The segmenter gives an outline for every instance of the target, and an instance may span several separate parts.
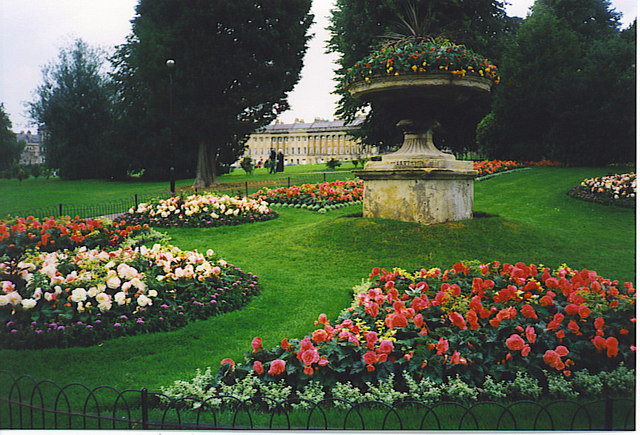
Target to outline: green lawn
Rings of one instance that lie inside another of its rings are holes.
[[[170,191],[169,181],[153,182],[146,181],[62,180],[55,178],[31,178],[21,181],[0,179],[0,216],[10,213],[31,211],[37,208],[55,207],[59,204],[94,204],[117,200],[133,200],[135,193],[141,196],[151,194],[168,195]],[[321,182],[325,180],[330,181],[337,179],[350,179],[354,177],[350,171],[354,166],[350,163],[344,162],[342,167],[332,171],[322,164],[290,166],[285,167],[285,173],[269,174],[266,168],[257,169],[250,175],[239,169],[218,178],[220,182],[231,186],[244,192],[244,183],[248,182],[250,193],[265,185],[274,181],[280,185]],[[187,188],[193,184],[193,179],[176,180],[176,189]]]
[[[154,391],[176,379],[192,378],[197,368],[218,367],[222,358],[229,357],[238,360],[249,349],[252,337],[261,336],[266,348],[274,346],[283,338],[301,337],[314,329],[313,321],[323,312],[332,318],[351,303],[351,289],[369,274],[374,265],[388,268],[449,267],[460,260],[543,263],[554,268],[565,262],[575,268],[591,268],[606,277],[623,281],[635,281],[635,210],[610,207],[571,199],[564,193],[585,178],[606,174],[604,169],[533,168],[475,183],[475,210],[489,216],[460,222],[430,226],[395,221],[361,218],[361,206],[349,206],[323,215],[299,209],[280,209],[280,218],[271,221],[233,227],[205,229],[179,229],[169,231],[176,245],[184,249],[213,249],[228,261],[259,276],[263,292],[242,310],[191,324],[178,331],[117,339],[87,348],[53,349],[34,351],[0,350],[1,367],[62,383],[81,382],[92,387],[105,384],[121,389],[146,387]]]

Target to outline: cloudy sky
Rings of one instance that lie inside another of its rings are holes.
[[[25,104],[34,100],[34,91],[42,80],[42,67],[56,59],[59,49],[66,46],[75,38],[81,38],[91,46],[100,46],[110,51],[114,46],[123,43],[130,32],[130,21],[133,17],[137,0],[0,0],[0,99],[11,118],[14,131],[32,129]],[[330,34],[324,29],[334,0],[313,0],[313,11],[316,23],[310,31],[316,36],[311,42],[306,57],[301,80],[288,98],[293,109],[281,115],[280,120],[291,123],[296,117],[311,121],[316,117],[332,119],[336,97],[330,93],[335,85],[332,80],[335,56],[325,54],[325,42]],[[623,14],[623,25],[630,23],[637,15],[637,0],[612,0],[613,7]],[[511,0],[511,5],[507,7],[508,15],[525,17],[534,0]]]

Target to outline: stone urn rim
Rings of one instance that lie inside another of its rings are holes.
[[[373,76],[365,80],[359,80],[348,85],[348,91],[351,97],[365,101],[379,94],[399,94],[406,92],[414,94],[418,97],[424,98],[425,94],[436,94],[444,92],[448,89],[456,89],[455,93],[464,90],[473,93],[489,93],[494,85],[494,81],[490,79],[473,75],[459,77],[450,73],[420,73],[416,74],[382,75]]]

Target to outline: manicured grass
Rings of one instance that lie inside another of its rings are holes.
[[[46,179],[41,177],[37,179],[32,177],[23,181],[0,179],[0,216],[15,212],[31,211],[37,208],[55,207],[59,204],[94,204],[117,200],[131,199],[133,201],[134,194],[143,195],[153,194],[169,195],[169,181],[116,181],[94,180],[76,180],[68,181],[55,178]],[[338,179],[353,179],[353,164],[345,162],[342,168],[331,171],[324,164],[289,166],[285,167],[285,173],[269,174],[266,168],[256,169],[250,176],[241,169],[236,169],[231,173],[219,177],[220,182],[234,184],[248,182],[250,193],[262,187],[262,182],[276,182],[280,185],[322,182],[323,180],[332,181]],[[176,180],[176,189],[191,187],[193,179]],[[244,186],[239,186],[241,191],[244,192]]]
[[[606,170],[536,168],[497,177],[475,184],[475,209],[491,216],[453,223],[429,226],[394,221],[361,218],[361,206],[349,206],[323,215],[299,209],[280,209],[281,217],[271,221],[233,227],[170,230],[174,243],[184,249],[213,249],[228,261],[259,276],[263,292],[242,310],[191,324],[178,331],[118,339],[87,348],[53,349],[34,351],[0,350],[1,365],[17,374],[26,373],[41,379],[52,379],[59,383],[82,382],[92,387],[105,384],[121,389],[146,387],[154,391],[176,379],[192,378],[197,368],[218,367],[222,358],[229,357],[240,360],[254,336],[261,336],[266,349],[275,346],[283,338],[301,337],[314,329],[313,322],[321,312],[334,319],[351,301],[351,289],[369,274],[374,265],[388,268],[449,267],[460,260],[542,263],[554,268],[565,262],[573,268],[593,268],[603,277],[635,282],[635,211],[574,200],[565,195],[566,191],[584,178],[603,174]]]

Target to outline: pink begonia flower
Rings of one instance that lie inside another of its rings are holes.
[[[285,370],[286,362],[282,360],[278,359],[272,361],[269,369],[268,374],[273,375],[271,376],[276,376],[284,372]]]
[[[262,341],[261,337],[255,337],[252,341],[253,354],[254,353],[255,353],[262,349]]]
[[[259,361],[254,361],[253,365],[253,369],[255,373],[259,374],[263,374],[264,372],[264,368],[261,362]]]

